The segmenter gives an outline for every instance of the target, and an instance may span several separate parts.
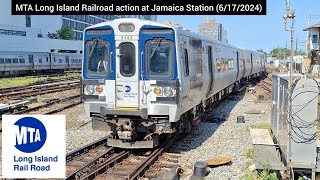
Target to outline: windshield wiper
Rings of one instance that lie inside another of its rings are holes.
[[[91,58],[94,50],[98,42],[98,40],[96,40],[95,43],[89,52],[89,60]]]
[[[163,39],[159,39],[157,42],[157,45],[156,45],[154,50],[153,51],[150,56],[150,59],[153,57],[157,48],[160,44],[162,40]]]

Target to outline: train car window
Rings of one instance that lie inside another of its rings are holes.
[[[88,74],[90,76],[108,76],[108,75],[110,71],[110,47],[109,42],[101,39],[92,39],[94,40],[87,41],[86,44],[86,59]]]
[[[0,64],[4,64],[4,58],[0,58]]]
[[[216,59],[216,65],[217,63],[216,68],[217,66],[217,72],[220,72],[221,70],[221,63],[219,58]]]
[[[54,58],[54,62],[56,62],[56,58]]]
[[[225,71],[225,62],[224,58],[221,58],[221,70],[222,72]]]
[[[25,59],[24,58],[20,58],[19,61],[21,63],[25,63]]]
[[[172,41],[163,39],[159,39],[155,40],[150,40],[146,42],[146,52],[147,72],[147,76],[150,77],[168,77],[168,78],[173,76],[174,56],[174,45]]]
[[[228,71],[229,69],[229,60],[227,59],[225,59],[225,71]]]
[[[18,59],[17,58],[13,58],[15,59],[12,59],[13,63],[18,63]]]
[[[11,63],[11,59],[7,58],[5,59],[5,63]]]
[[[188,53],[187,49],[184,49],[184,59],[185,73],[186,76],[189,76],[189,64]]]
[[[135,73],[135,48],[134,44],[130,43],[124,43],[120,45],[120,72],[122,76],[126,77],[130,77],[134,75]]]
[[[42,59],[40,57],[39,62],[40,63],[42,63]]]
[[[59,59],[59,63],[62,63],[62,59]]]
[[[46,62],[49,62],[49,58],[47,56],[46,58]]]

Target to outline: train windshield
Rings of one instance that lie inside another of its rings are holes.
[[[151,40],[147,41],[146,46],[146,52],[147,72],[147,76],[150,77],[168,77],[168,78],[173,76],[174,56],[174,46],[172,41],[164,39],[158,39],[156,40]]]
[[[110,48],[109,43],[110,42],[99,39],[94,39],[90,41],[87,41],[86,46],[87,56],[86,54],[87,63],[87,67],[88,75],[91,76],[103,76],[105,77],[109,75],[110,69],[110,58],[109,53],[110,55]]]

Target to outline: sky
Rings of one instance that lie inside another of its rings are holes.
[[[291,41],[291,35],[290,31],[285,31],[285,22],[282,16],[286,15],[286,0],[267,0],[267,15],[259,15],[261,16],[253,15],[250,16],[246,15],[213,15],[209,16],[203,15],[172,15],[168,16],[164,15],[159,15],[157,18],[159,22],[169,21],[173,23],[177,23],[186,28],[196,33],[198,32],[198,24],[203,23],[208,18],[212,18],[223,24],[223,26],[227,31],[228,40],[230,44],[243,48],[247,48],[253,50],[262,49],[266,52],[270,52],[273,48],[286,47],[290,49]],[[296,42],[298,42],[298,49],[305,51],[306,47],[306,42],[307,32],[302,30],[308,27],[308,18],[311,11],[311,18],[310,25],[320,22],[320,0],[290,0],[290,8],[295,10],[295,15],[294,48],[296,48]],[[287,22],[287,28],[290,28],[292,22],[290,18]]]

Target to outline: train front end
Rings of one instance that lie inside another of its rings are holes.
[[[137,19],[120,19],[95,25],[85,29],[84,36],[84,60],[82,69],[83,83],[83,99],[86,115],[92,118],[93,129],[105,131],[109,134],[108,145],[123,148],[151,148],[157,146],[159,142],[160,135],[173,133],[176,129],[175,123],[179,118],[177,114],[177,106],[179,102],[179,83],[176,60],[175,32],[172,28]]]

